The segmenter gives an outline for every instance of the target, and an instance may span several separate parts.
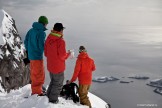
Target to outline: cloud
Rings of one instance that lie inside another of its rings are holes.
[[[2,5],[3,7],[2,2],[2,1],[0,0],[0,9],[2,9]]]
[[[46,0],[0,0],[0,7],[1,9],[5,7],[19,8],[23,7],[24,8],[34,8],[38,5],[40,5],[46,2]]]

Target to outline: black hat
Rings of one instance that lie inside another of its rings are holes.
[[[56,23],[53,28],[53,30],[59,31],[60,32],[62,30],[66,28],[64,27],[63,27],[62,23]]]
[[[84,46],[80,46],[79,49],[79,53],[83,52],[87,52],[86,48]]]

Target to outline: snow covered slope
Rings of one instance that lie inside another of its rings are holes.
[[[14,90],[12,91],[8,94],[4,93],[0,93],[0,104],[1,108],[89,108],[86,106],[84,106],[78,103],[76,104],[71,100],[66,100],[63,98],[59,97],[59,102],[58,104],[54,104],[48,103],[48,98],[45,96],[38,97],[37,95],[30,96],[28,95],[31,94],[30,84],[27,85],[23,87],[18,90]],[[106,102],[103,101],[103,100],[96,96],[90,93],[88,94],[93,108],[109,108],[107,107],[106,106]],[[23,98],[27,96],[29,96],[28,98]]]
[[[0,76],[1,80],[0,83],[5,90],[9,92],[12,89],[16,89],[29,83],[30,79],[29,74],[29,69],[23,62],[24,57],[25,59],[25,48],[16,28],[16,25],[14,20],[8,13],[3,10],[0,10]]]

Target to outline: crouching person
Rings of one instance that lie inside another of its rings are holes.
[[[77,59],[74,71],[72,79],[69,82],[69,83],[74,82],[78,77],[79,85],[79,92],[80,102],[81,104],[89,106],[89,108],[92,108],[91,105],[90,101],[87,95],[88,95],[88,91],[89,91],[92,80],[92,71],[96,70],[95,69],[95,67],[94,60],[88,56],[87,52],[84,46],[80,46],[79,50],[79,54]]]
[[[64,40],[63,39],[63,30],[64,28],[62,24],[60,23],[56,23],[53,28],[53,29],[49,35],[48,36],[45,42],[45,55],[47,58],[47,68],[50,73],[50,77],[51,79],[47,92],[47,97],[49,98],[49,102],[52,103],[57,104],[59,100],[58,99],[58,95],[59,95],[62,88],[64,79],[65,61],[69,56],[70,54],[70,52],[67,53],[66,50],[66,45]]]

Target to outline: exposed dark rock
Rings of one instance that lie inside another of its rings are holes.
[[[0,12],[4,13],[4,16],[0,16],[0,17],[4,17],[2,21],[2,26],[0,28],[4,30],[2,30],[2,34],[0,34],[0,36],[3,36],[4,42],[4,43],[0,45],[0,70],[1,84],[4,89],[8,92],[12,89],[18,89],[18,88],[23,86],[29,83],[30,81],[29,69],[29,65],[25,65],[23,61],[23,60],[26,56],[26,55],[23,43],[20,36],[19,35],[16,27],[15,22],[12,17],[5,12],[6,11],[0,10]]]
[[[150,78],[146,76],[133,76],[131,77],[127,77],[129,78],[142,80],[146,80]]]

